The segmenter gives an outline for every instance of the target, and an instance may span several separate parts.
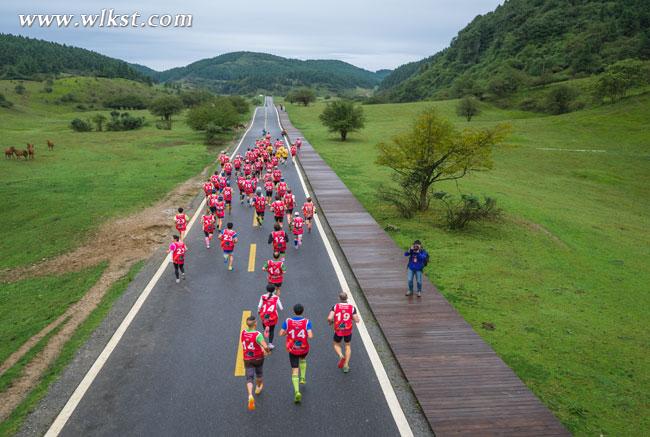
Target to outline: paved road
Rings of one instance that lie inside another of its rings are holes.
[[[111,436],[122,435],[155,436],[242,435],[256,433],[273,436],[283,433],[314,436],[353,435],[394,436],[398,431],[360,338],[355,332],[350,374],[345,375],[336,367],[337,359],[331,348],[331,331],[326,322],[329,307],[336,302],[339,286],[333,267],[318,232],[305,235],[303,247],[298,252],[289,247],[286,259],[288,268],[282,294],[285,310],[279,318],[289,317],[292,305],[300,301],[306,308],[306,316],[312,319],[314,333],[301,405],[294,405],[288,356],[283,347],[283,339],[276,339],[277,348],[265,363],[265,391],[257,400],[257,411],[247,412],[244,378],[234,376],[242,312],[250,309],[255,315],[257,303],[266,283],[266,275],[260,268],[273,252],[267,242],[273,219],[266,218],[263,228],[252,227],[253,211],[237,203],[230,218],[239,234],[234,272],[227,272],[218,245],[208,250],[204,246],[200,222],[196,222],[188,235],[187,280],[176,284],[169,266],[120,342],[62,430],[61,436]],[[281,135],[275,111],[267,99],[266,106],[258,108],[253,126],[241,144],[244,149],[260,135],[265,124],[275,138]],[[295,167],[289,163],[283,170],[285,178],[294,191],[298,205],[302,205],[304,197]],[[248,272],[249,249],[252,242],[257,245],[254,272]]]

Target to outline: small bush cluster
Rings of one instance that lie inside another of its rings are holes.
[[[136,117],[132,116],[127,112],[120,113],[117,111],[112,111],[110,115],[111,115],[111,119],[107,123],[105,128],[109,131],[123,131],[139,129],[143,126],[145,121],[144,117]]]

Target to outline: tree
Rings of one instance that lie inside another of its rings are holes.
[[[330,132],[339,132],[342,141],[346,141],[348,133],[359,130],[364,127],[365,119],[362,107],[356,105],[350,101],[339,100],[328,103],[322,113],[319,117],[322,123],[327,127]]]
[[[556,115],[566,113],[571,111],[573,103],[578,95],[578,91],[576,89],[566,85],[559,85],[550,90],[546,97],[546,111]]]
[[[289,92],[286,98],[290,103],[300,103],[307,106],[316,100],[316,94],[313,90],[309,88],[303,87]]]
[[[26,90],[25,86],[21,83],[20,83],[15,86],[15,93],[20,95],[24,94]]]
[[[105,115],[101,114],[96,114],[92,119],[96,126],[96,130],[100,133],[103,129],[103,125],[107,118]]]
[[[488,129],[457,131],[449,121],[438,116],[432,108],[419,115],[410,130],[395,137],[391,144],[381,143],[377,145],[379,154],[376,162],[395,171],[402,197],[401,201],[406,202],[410,208],[422,211],[427,210],[430,203],[431,189],[434,183],[449,180],[457,180],[474,171],[492,169],[492,148],[503,141],[508,131],[508,127],[503,125]]]
[[[466,118],[469,123],[473,117],[480,114],[480,108],[477,99],[472,96],[467,96],[460,100],[456,108],[458,116],[461,116]]]
[[[154,115],[158,116],[170,126],[171,126],[171,120],[172,116],[181,112],[183,108],[183,102],[179,97],[173,96],[162,96],[152,101],[149,106],[149,111]]]
[[[629,82],[622,73],[604,73],[597,81],[595,88],[595,96],[601,100],[607,97],[612,103],[620,98],[624,97],[629,87]]]
[[[187,116],[187,123],[193,130],[204,131],[209,130],[213,136],[218,132],[223,132],[232,128],[239,123],[240,117],[231,101],[227,98],[223,97],[219,97],[195,107],[189,110]]]

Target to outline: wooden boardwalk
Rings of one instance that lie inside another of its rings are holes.
[[[294,128],[285,112],[280,112],[280,120],[290,139],[304,138],[299,159],[320,208],[320,212],[328,222],[386,338],[436,436],[454,435],[565,436],[570,434],[553,415],[443,297],[428,280],[424,279],[422,298],[406,297],[406,260],[401,250],[356,199],[333,171],[320,157],[299,131]]]

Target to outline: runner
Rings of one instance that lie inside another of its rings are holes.
[[[224,256],[224,264],[228,264],[228,270],[231,271],[233,270],[233,254],[236,244],[238,240],[238,235],[233,229],[233,223],[229,222],[226,227],[228,228],[220,232],[219,237]]]
[[[181,207],[177,209],[178,213],[174,218],[175,227],[179,233],[180,238],[181,242],[184,238],[188,222],[189,222],[189,217],[184,213],[184,209]]]
[[[232,189],[230,185],[230,184],[229,180],[223,190],[223,195],[228,212],[229,215],[231,215],[232,207]]]
[[[309,352],[309,339],[313,338],[311,321],[303,317],[304,307],[298,303],[293,308],[295,316],[291,318],[286,319],[279,334],[281,336],[287,336],[286,343],[286,349],[289,353],[289,357],[292,370],[292,383],[294,390],[294,403],[301,403],[302,397],[299,388],[299,383],[304,385],[306,382],[306,371],[307,365],[306,358]]]
[[[285,206],[287,222],[290,229],[292,225],[292,220],[293,212],[295,204],[295,197],[292,193],[292,189],[288,189],[286,193],[284,194],[283,199]]]
[[[295,158],[297,153],[297,148],[295,144],[291,146],[290,151],[292,158],[296,159]]]
[[[212,182],[214,189],[218,189],[219,181],[219,174],[216,170],[213,175],[210,177],[210,181]]]
[[[207,201],[209,208],[213,215],[216,211],[216,205],[220,196],[217,193],[216,189],[213,189],[211,194],[208,197]]]
[[[240,175],[237,180],[237,183],[239,191],[240,199],[240,203],[242,204],[244,203],[245,193],[245,184],[246,178],[242,175]]]
[[[223,171],[228,179],[230,179],[231,175],[232,175],[233,165],[231,162],[226,162],[223,166]]]
[[[214,213],[217,219],[217,227],[221,232],[223,225],[223,219],[225,215],[225,203],[224,199],[222,195],[218,195],[217,200],[218,201],[214,202],[214,207],[215,211]]]
[[[268,240],[268,244],[273,244],[274,252],[277,252],[283,255],[286,253],[286,246],[288,238],[286,232],[282,228],[281,223],[274,223],[274,230],[269,236]]]
[[[203,224],[203,232],[204,230],[206,248],[209,249],[210,247],[210,243],[213,237],[215,230],[215,217],[212,213],[210,209],[208,208],[202,218]]]
[[[302,144],[302,139],[299,137],[298,137],[295,142],[295,145],[297,146],[298,152],[301,148]]]
[[[286,268],[284,264],[284,260],[280,258],[280,252],[274,252],[272,260],[268,260],[266,264],[262,268],[262,270],[267,272],[268,282],[268,286],[274,287],[275,292],[277,296],[280,296],[282,284],[283,284],[283,277],[286,272]]]
[[[207,197],[211,194],[214,187],[210,179],[208,179],[203,185],[203,190],[205,194],[205,197]]]
[[[277,167],[277,162],[274,166],[272,173],[274,185],[276,185],[281,181],[282,177],[282,172]],[[273,159],[274,159],[278,160],[274,157]]]
[[[247,158],[243,167],[244,176],[247,177],[251,175],[252,171],[252,166],[249,159]],[[250,151],[246,153],[250,153]]]
[[[230,159],[226,152],[222,150],[219,156],[220,166],[223,168],[226,163],[229,162]]]
[[[272,181],[272,178],[267,180],[266,175],[264,184],[266,195],[266,200],[269,205],[270,205],[273,197],[273,193],[274,185]],[[269,176],[269,173],[265,174]]]
[[[263,386],[263,369],[264,359],[270,351],[269,347],[264,340],[261,333],[257,329],[256,320],[255,316],[249,316],[246,321],[246,328],[240,333],[240,341],[242,346],[244,365],[246,372],[246,381],[248,396],[248,410],[252,411],[255,410],[255,402],[253,394],[253,385],[255,382],[255,394],[258,395],[262,392]]]
[[[278,183],[276,188],[277,190],[277,194],[282,198],[284,198],[285,194],[287,193],[288,187],[287,183],[285,182],[284,178],[281,178],[280,182]]]
[[[249,205],[250,208],[252,205],[252,196],[254,192],[255,187],[253,181],[249,174],[244,182],[244,191],[246,195],[248,205]]]
[[[302,239],[304,231],[303,227],[304,223],[303,219],[298,211],[296,211],[292,226],[292,231],[294,235],[294,248],[297,249],[302,245]]]
[[[176,279],[176,283],[180,283],[179,270],[180,270],[183,279],[185,279],[185,272],[184,268],[185,258],[185,254],[187,251],[187,246],[181,241],[179,235],[174,235],[171,243],[168,249],[168,253],[172,252],[172,261],[174,268],[174,272]]]
[[[338,367],[343,369],[344,374],[349,372],[349,363],[351,355],[351,347],[350,343],[354,326],[353,322],[358,324],[360,319],[356,309],[352,304],[347,303],[348,298],[347,293],[341,292],[339,295],[340,302],[334,305],[331,309],[328,316],[328,323],[333,326],[334,331],[333,342],[333,347],[339,358]],[[341,345],[343,339],[345,343],[345,355],[343,355]]]
[[[303,205],[302,209],[303,215],[305,219],[305,222],[307,226],[308,233],[311,233],[312,225],[312,220],[315,213],[316,213],[314,204],[313,203],[311,197],[307,197],[306,201]]]
[[[261,296],[258,306],[258,312],[265,328],[264,335],[269,341],[269,349],[273,350],[274,348],[273,342],[275,329],[278,319],[278,309],[283,310],[283,306],[278,295],[274,295],[275,287],[269,283],[266,288],[266,293]]]
[[[281,225],[282,225],[284,213],[285,211],[285,205],[280,195],[276,194],[275,200],[271,205],[272,210],[273,208],[275,221]]]
[[[238,154],[234,159],[233,161],[233,165],[235,172],[235,176],[239,176],[242,164],[242,159],[241,155]]]
[[[261,195],[261,190],[258,195],[254,199],[255,210],[256,218],[258,224],[261,229],[263,223],[266,206],[266,201],[265,197]]]

